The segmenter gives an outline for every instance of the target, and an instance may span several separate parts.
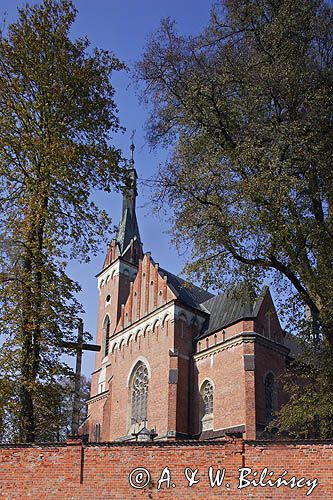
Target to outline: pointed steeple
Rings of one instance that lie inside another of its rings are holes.
[[[131,158],[129,163],[128,176],[128,182],[126,187],[125,185],[123,192],[122,215],[116,239],[119,253],[119,255],[123,255],[128,248],[132,239],[137,241],[137,243],[140,247],[141,241],[136,215],[137,180],[137,174],[134,165],[134,151],[135,147],[133,141],[134,132],[132,135],[132,142],[130,147],[131,151]]]

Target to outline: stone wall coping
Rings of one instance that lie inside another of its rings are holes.
[[[227,439],[211,440],[201,440],[203,441],[191,440],[163,441],[145,442],[129,441],[121,442],[117,441],[101,442],[83,442],[80,438],[70,442],[20,443],[0,443],[0,449],[27,448],[37,449],[40,448],[63,448],[76,446],[80,445],[86,448],[99,447],[97,448],[124,447],[169,447],[200,446],[224,446],[235,442],[251,446],[260,446],[307,445],[329,445],[333,446],[333,439],[281,439],[271,440],[267,439],[255,440],[247,440],[231,434]]]

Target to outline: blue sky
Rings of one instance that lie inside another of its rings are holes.
[[[169,16],[175,19],[180,32],[186,34],[196,34],[208,23],[211,0],[98,0],[94,1],[76,0],[75,4],[79,12],[72,33],[74,38],[86,35],[93,46],[110,50],[130,67],[142,54],[148,38],[158,27],[161,19]],[[147,110],[140,105],[129,72],[116,73],[112,81],[116,91],[115,99],[119,109],[120,122],[128,131],[124,134],[120,134],[114,138],[114,144],[122,150],[124,155],[129,155],[130,134],[135,128],[135,161],[139,180],[150,177],[167,156],[164,150],[150,151],[144,136],[144,125],[147,118]],[[151,251],[155,261],[172,272],[179,274],[184,263],[184,256],[179,256],[171,243],[167,232],[169,228],[168,222],[151,213],[150,194],[148,190],[141,187],[139,181],[138,218],[141,236],[145,251]],[[85,328],[95,336],[97,324],[97,313],[98,295],[95,276],[101,269],[106,247],[102,244],[100,255],[92,258],[89,264],[70,263],[69,274],[81,284],[82,291],[79,297],[86,312],[84,316]],[[121,203],[120,195],[116,194],[94,193],[100,207],[104,207],[112,218],[113,225],[119,222]],[[27,3],[32,4],[41,3],[36,1],[0,0],[0,20],[6,14],[7,22],[13,22],[17,17],[17,8]],[[85,353],[83,359],[83,372],[89,375],[93,368],[94,353]]]

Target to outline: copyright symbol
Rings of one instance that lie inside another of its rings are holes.
[[[151,478],[150,474],[148,470],[142,467],[138,467],[138,468],[133,469],[129,475],[129,482],[132,487],[138,489],[142,489],[146,487],[149,483]]]

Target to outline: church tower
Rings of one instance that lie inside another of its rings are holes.
[[[109,349],[110,341],[121,318],[122,310],[130,292],[131,284],[137,273],[139,260],[142,259],[142,245],[136,215],[137,177],[133,159],[134,145],[132,142],[131,149],[132,153],[129,168],[128,183],[123,189],[122,210],[121,219],[116,236],[109,244],[101,272],[97,275],[99,295],[97,335],[96,340],[97,344],[101,346],[101,350],[95,355],[95,365],[91,381],[91,395],[93,399],[90,405],[90,410],[96,417],[97,423],[93,425],[94,431],[91,439],[99,441],[101,437],[101,424],[103,420],[103,407],[106,414],[105,403],[108,392],[110,373]]]

